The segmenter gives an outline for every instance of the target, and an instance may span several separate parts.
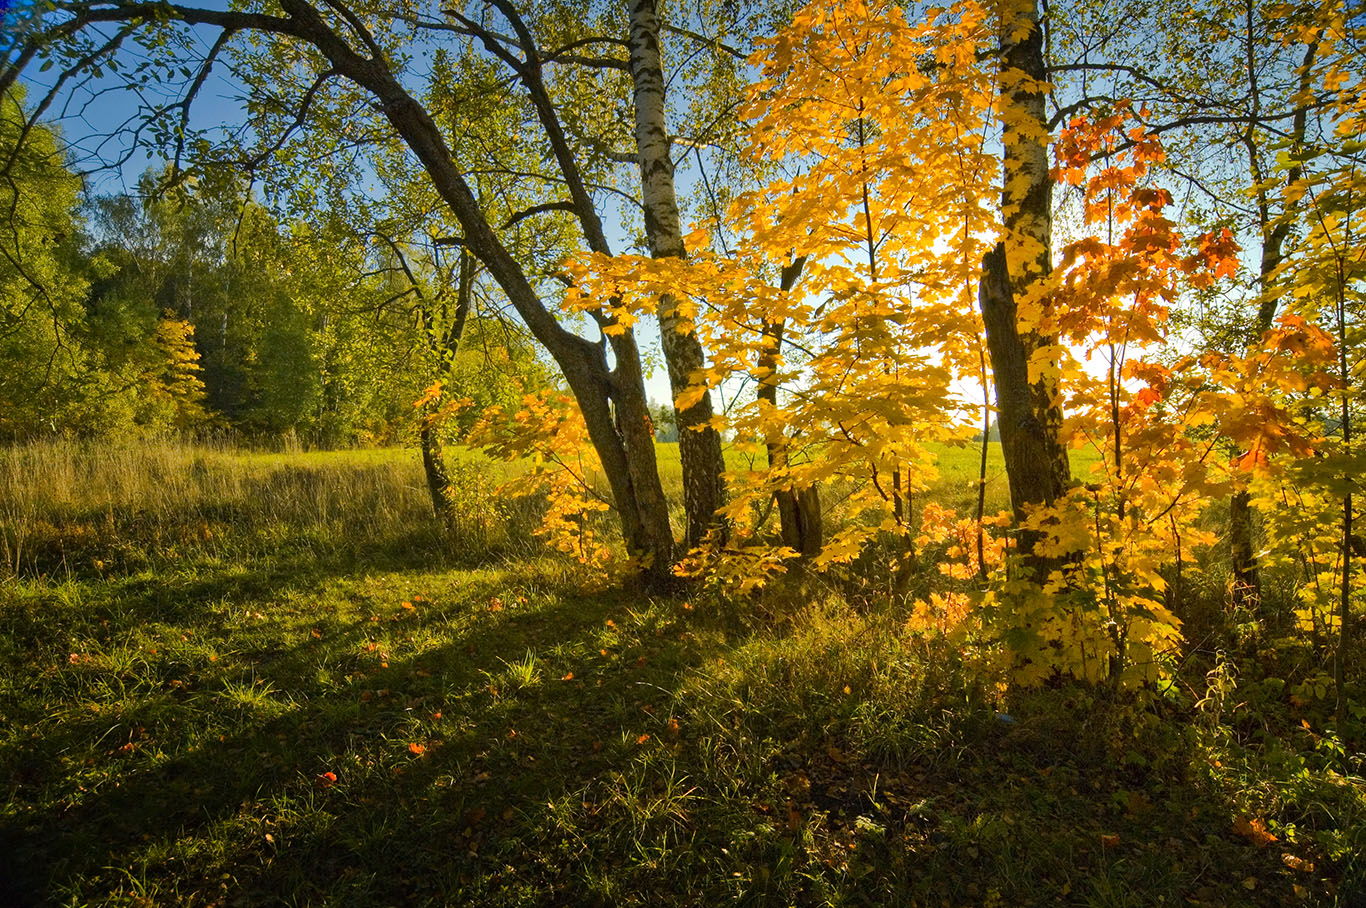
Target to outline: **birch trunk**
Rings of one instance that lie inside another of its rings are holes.
[[[629,0],[629,65],[634,87],[635,134],[640,170],[646,232],[653,258],[686,257],[677,202],[672,159],[665,114],[665,86],[658,39],[659,23],[654,0]],[[728,530],[716,512],[725,502],[723,472],[725,468],[719,432],[710,424],[714,413],[709,392],[687,410],[676,410],[684,489],[687,547],[695,547],[712,531],[724,538]],[[705,363],[703,349],[688,320],[679,315],[677,301],[667,294],[659,299],[657,312],[663,350],[674,400],[697,379]]]

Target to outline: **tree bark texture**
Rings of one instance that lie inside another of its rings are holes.
[[[642,202],[647,236],[653,258],[685,258],[686,254],[676,196],[670,140],[666,129],[665,86],[658,36],[659,23],[654,0],[629,0],[629,66],[634,88],[635,134],[641,177]],[[686,546],[698,546],[710,532],[725,537],[728,529],[716,512],[725,504],[724,463],[720,434],[712,425],[713,407],[709,392],[685,411],[675,408],[684,488],[684,509],[686,517]],[[689,388],[705,366],[704,350],[689,321],[679,314],[677,300],[667,294],[659,299],[657,312],[662,346],[674,400]]]
[[[998,419],[1014,517],[1019,524],[1030,506],[1051,505],[1064,494],[1072,479],[1061,435],[1062,416],[1056,380],[1046,375],[1030,379],[1030,362],[1038,352],[1057,343],[1057,339],[1040,331],[1037,317],[1020,318],[1020,302],[1036,310],[1046,305],[1041,293],[1051,272],[1051,181],[1048,159],[1048,131],[1042,86],[1045,76],[1042,37],[1035,0],[1019,0],[1003,14],[1000,79],[1003,132],[1003,241],[984,257],[979,297],[988,344],[999,413]],[[1056,564],[1035,554],[1039,533],[1019,533],[1016,539],[1023,566],[1041,583]]]

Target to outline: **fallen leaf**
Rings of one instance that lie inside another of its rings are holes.
[[[311,636],[316,639],[321,639],[322,635],[320,630],[316,627],[311,629]]]
[[[562,678],[563,681],[568,681],[573,680],[575,674],[571,671],[565,674]]]
[[[329,788],[337,782],[337,776],[333,771],[328,771],[315,776],[315,786],[324,789]]]
[[[667,731],[671,737],[678,737],[680,733],[680,726],[678,720],[672,716],[668,721],[667,726]]]
[[[416,609],[412,602],[408,601],[404,601],[400,603],[400,604],[403,609],[407,610],[411,610]]]
[[[637,744],[642,744],[649,740],[651,736],[647,732],[639,736],[637,740]]]
[[[1118,846],[1120,842],[1120,836],[1113,834],[1101,834],[1100,839],[1102,846],[1106,848],[1112,848]]]
[[[1282,857],[1283,862],[1292,869],[1304,872],[1312,872],[1315,868],[1314,863],[1310,861],[1290,853],[1284,853]]]
[[[1258,847],[1263,847],[1268,844],[1278,841],[1277,837],[1267,831],[1265,821],[1259,817],[1250,819],[1244,815],[1240,815],[1233,821],[1234,832]]]
[[[411,753],[419,756],[425,753],[426,749],[424,745],[414,742],[409,744],[408,748]]]

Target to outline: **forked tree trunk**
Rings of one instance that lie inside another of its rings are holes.
[[[642,201],[647,236],[653,258],[686,258],[677,203],[671,149],[665,118],[665,86],[658,39],[659,25],[654,0],[629,0],[629,66],[634,86],[635,135],[641,174]],[[709,391],[687,410],[675,408],[683,479],[687,547],[695,547],[711,532],[724,539],[728,529],[717,513],[725,502],[724,463],[720,434],[712,425],[713,409]],[[662,346],[674,401],[698,380],[705,363],[703,347],[688,320],[679,315],[677,300],[666,294],[659,299],[657,312]]]
[[[979,296],[993,373],[1003,453],[1015,520],[1018,526],[1031,506],[1052,504],[1065,494],[1072,477],[1061,435],[1061,410],[1056,380],[1046,374],[1030,378],[1030,364],[1037,352],[1057,343],[1057,338],[1020,324],[1020,302],[1037,311],[1046,304],[1041,291],[1051,272],[1051,181],[1048,159],[1048,128],[1041,86],[1045,78],[1042,37],[1035,0],[1017,0],[1003,10],[1000,76],[1003,131],[1003,241],[984,258]],[[1016,539],[1022,567],[1040,584],[1058,564],[1038,554],[1039,532],[1020,532]],[[1031,312],[1027,325],[1039,324]]]
[[[422,164],[438,193],[461,226],[467,248],[482,262],[533,335],[555,359],[575,397],[615,500],[628,553],[641,562],[646,580],[663,585],[671,580],[673,541],[650,433],[638,348],[630,330],[609,336],[617,366],[609,370],[604,348],[564,329],[541,301],[526,274],[492,228],[433,119],[380,58],[359,56],[305,0],[280,0],[289,19],[279,28],[316,46],[337,72],[373,94],[391,125]],[[617,420],[612,413],[613,401],[617,406]]]
[[[436,414],[439,404],[435,402],[426,405],[419,431],[419,439],[426,481],[436,517],[449,525],[454,506],[450,493],[450,477],[446,467]],[[441,379],[448,378],[462,339],[471,306],[475,272],[473,259],[467,249],[461,248],[457,281],[457,299],[454,317],[440,337],[435,335],[434,312],[425,316],[429,340],[443,365]],[[410,273],[409,278],[421,294],[414,276]],[[424,295],[423,306],[428,303]]]
[[[795,489],[789,486],[775,490],[774,497],[779,513],[781,538],[784,545],[795,550],[804,560],[817,556],[823,545],[823,521],[818,485],[813,484]],[[769,341],[759,358],[756,371],[757,384],[756,399],[775,409],[777,405],[778,373],[784,329],[784,323],[764,321],[762,332]],[[790,441],[780,432],[773,432],[765,440],[768,465],[771,474],[786,471],[790,463]],[[805,268],[806,256],[800,256],[784,266],[780,275],[780,290],[786,294],[795,286]]]
[[[823,542],[823,524],[818,487],[812,484],[798,488],[784,486],[775,490],[774,497],[779,513],[781,538],[784,545],[794,550],[805,560],[819,555]],[[782,323],[765,322],[764,333],[772,341],[764,350],[758,362],[757,374],[758,378],[757,399],[777,409],[777,369],[783,331]],[[789,465],[789,440],[779,431],[774,431],[765,440],[769,474],[785,474]]]

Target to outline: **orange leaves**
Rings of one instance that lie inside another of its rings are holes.
[[[314,781],[315,788],[326,789],[331,787],[338,782],[338,777],[335,772],[327,771],[315,776]]]
[[[443,383],[438,380],[424,390],[423,394],[419,398],[413,402],[413,407],[419,409],[439,400],[441,396],[443,388]]]
[[[1208,287],[1220,278],[1231,278],[1236,275],[1238,267],[1237,253],[1241,250],[1228,227],[1200,235],[1197,239],[1198,251],[1187,258],[1184,264],[1192,274],[1192,283],[1198,287]]]
[[[1260,818],[1250,818],[1245,815],[1241,814],[1233,821],[1233,829],[1235,833],[1257,847],[1264,847],[1269,844],[1279,841],[1278,837],[1268,832],[1265,821]]]
[[[1162,399],[1162,393],[1154,388],[1150,387],[1140,388],[1135,397],[1135,402],[1139,408],[1146,409]]]

